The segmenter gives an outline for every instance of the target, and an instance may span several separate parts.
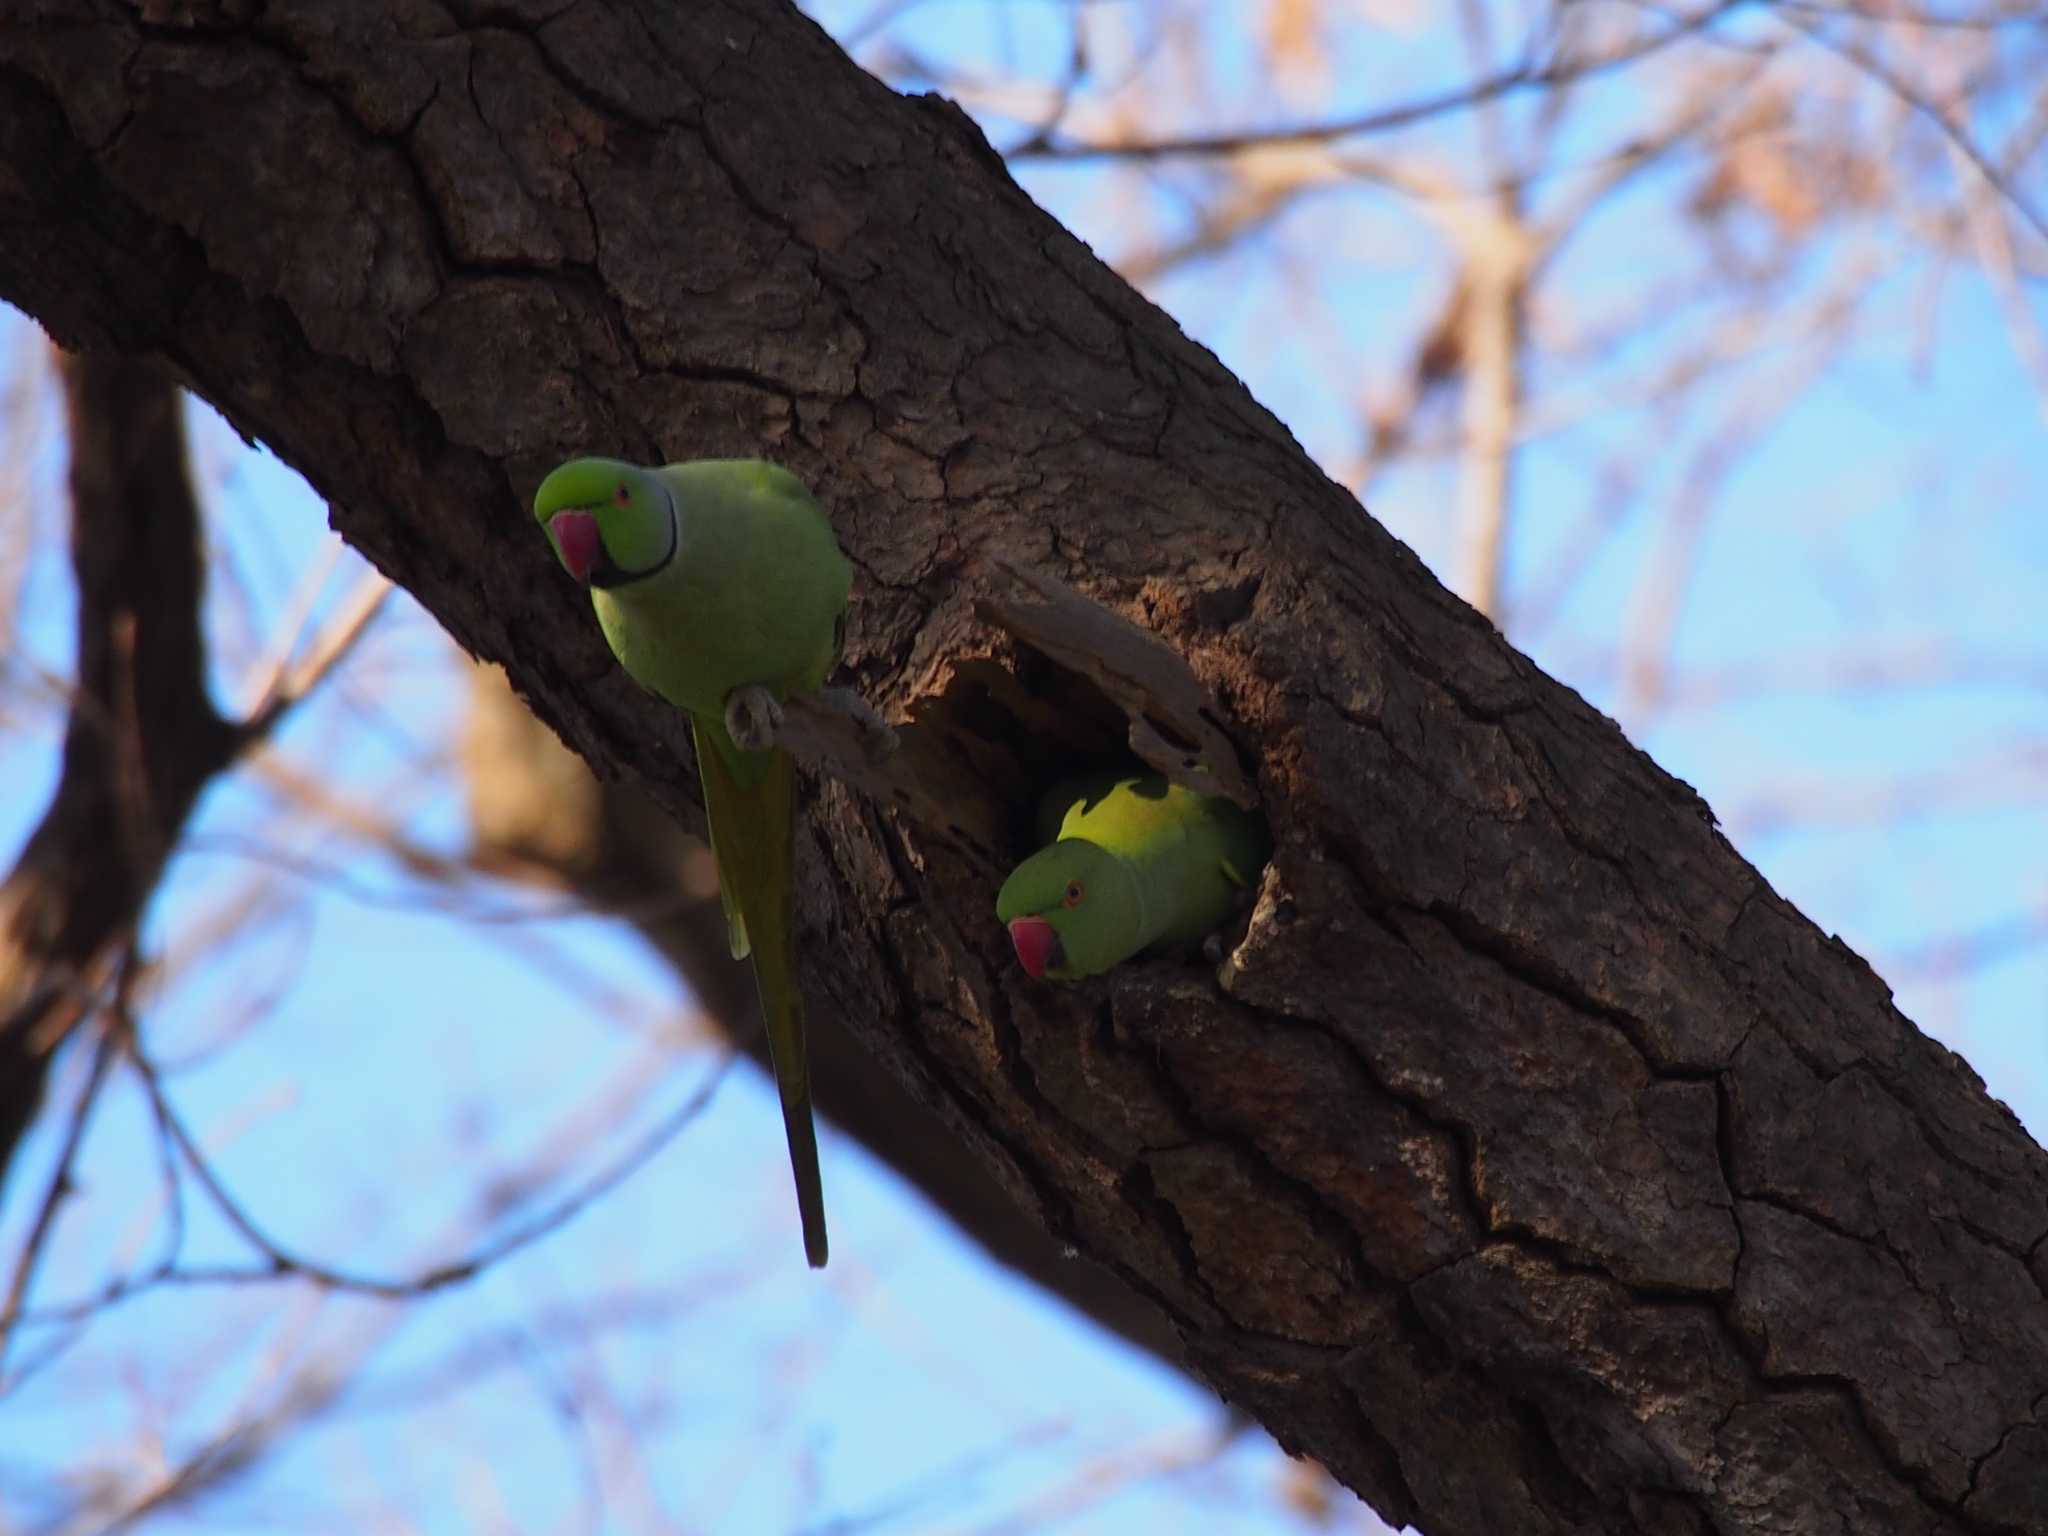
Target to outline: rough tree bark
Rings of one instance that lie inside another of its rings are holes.
[[[1207,688],[1270,817],[1279,849],[1248,931],[1221,969],[1151,963],[1073,990],[1019,987],[987,911],[992,872],[942,831],[821,778],[809,803],[800,900],[808,992],[929,1099],[1058,1235],[1112,1268],[1174,1319],[1195,1369],[1394,1518],[1432,1531],[2048,1530],[2048,1160],[1959,1060],[1915,1031],[1865,964],[1781,901],[1719,836],[1705,807],[1567,689],[1543,677],[1325,479],[1229,374],[1028,201],[956,108],[891,94],[781,0],[309,3],[29,0],[0,32],[0,289],[68,342],[156,351],[330,498],[335,525],[515,683],[586,759],[694,817],[684,733],[619,675],[521,507],[539,473],[562,452],[773,453],[819,485],[859,571],[847,677],[896,720],[945,691],[980,733],[979,782],[962,825],[996,826],[1047,759],[1020,699],[1077,687],[980,618],[999,560],[1062,579],[1168,641]],[[1028,691],[984,688],[991,656]]]

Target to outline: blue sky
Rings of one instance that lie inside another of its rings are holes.
[[[1213,1399],[990,1268],[859,1150],[828,1132],[824,1152],[836,1254],[822,1278],[802,1269],[771,1093],[691,1030],[689,1000],[629,936],[520,890],[430,888],[360,841],[295,814],[272,780],[249,770],[210,794],[150,916],[147,943],[176,973],[146,1003],[146,1037],[180,1113],[236,1195],[278,1239],[352,1271],[400,1277],[489,1241],[611,1163],[647,1128],[715,1081],[708,1107],[643,1170],[563,1229],[474,1281],[406,1309],[284,1285],[155,1291],[114,1309],[0,1401],[0,1526],[36,1529],[71,1498],[61,1480],[179,1453],[326,1360],[351,1384],[223,1495],[149,1529],[522,1530],[1272,1532],[1302,1529],[1281,1496],[1288,1464],[1255,1436],[1212,1455],[1222,1421]],[[1703,793],[1776,888],[1892,976],[1902,1010],[1963,1053],[2039,1138],[2048,1134],[2048,945],[2019,941],[1958,975],[1928,968],[1933,946],[2047,912],[2048,450],[2042,408],[1988,287],[1965,268],[1928,293],[1927,260],[1850,227],[1793,277],[1818,291],[1851,247],[1883,252],[1855,340],[1766,423],[1718,490],[1670,630],[1674,702],[1654,710],[1631,698],[1615,658],[1705,436],[1779,376],[1769,349],[1732,367],[1696,416],[1678,420],[1633,392],[1629,355],[1543,381],[1588,391],[1583,415],[1525,450],[1507,574],[1507,632]],[[1352,191],[1307,199],[1243,252],[1188,264],[1151,291],[1337,474],[1357,455],[1359,398],[1397,374],[1423,309],[1447,282],[1440,236],[1398,200]],[[407,600],[391,604],[348,671],[284,728],[277,757],[397,820],[416,843],[460,853],[465,809],[446,768],[464,683],[451,647]],[[217,696],[237,702],[325,543],[324,510],[291,473],[194,406],[195,457],[212,506]],[[53,782],[71,619],[54,406],[20,500],[0,506],[12,544],[33,539],[20,651],[0,678],[0,847],[16,848]],[[1353,20],[1324,66],[1274,84],[1212,7],[1211,65],[1182,127],[1216,128],[1403,100],[1462,78],[1461,54],[1419,16],[1384,6],[1384,27]],[[166,1236],[148,1108],[118,1075],[95,1119],[76,1200],[45,1262],[36,1297],[55,1305],[155,1256]],[[1680,166],[1588,224],[1561,259],[1558,326],[1602,312],[1699,258],[1668,222]],[[914,6],[865,46],[903,45],[991,75],[1057,78],[1067,57],[1069,6],[956,2]],[[1106,256],[1180,232],[1209,171],[1176,165],[1150,175],[1031,163],[1024,185]],[[1371,512],[1449,577],[1449,462],[1397,462],[1370,485]],[[1597,509],[1607,464],[1630,451],[1648,462],[1607,537],[1541,625],[1516,623]],[[1841,690],[1809,682],[1843,656],[1966,668],[1960,682]],[[0,1252],[14,1252],[57,1148],[46,1120],[0,1206]],[[247,1250],[202,1199],[186,1200],[185,1257],[235,1263]],[[1591,154],[1654,86],[1619,78],[1574,131]],[[1102,71],[1149,67],[1125,6],[1097,6]],[[548,1169],[510,1209],[485,1209],[485,1174]],[[1455,165],[1466,129],[1449,124],[1412,142]],[[87,1068],[76,1051],[60,1064],[51,1102],[70,1103]],[[811,7],[842,32],[875,10],[870,1]],[[341,558],[316,617],[341,603],[361,565]],[[37,344],[32,326],[11,317],[0,340],[10,362]],[[16,1345],[15,1368],[67,1338],[42,1327]],[[230,949],[207,938],[226,909],[248,911]],[[1717,678],[1744,686],[1707,704],[1684,699]],[[997,144],[1018,138],[1018,122],[984,110]]]

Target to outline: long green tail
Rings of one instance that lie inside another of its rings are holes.
[[[828,1244],[806,1051],[802,1002],[795,976],[791,946],[794,923],[795,766],[787,751],[740,752],[719,722],[692,715],[692,720],[714,856],[735,959],[751,953],[772,1065],[779,1091],[808,1261],[813,1268],[827,1264]]]

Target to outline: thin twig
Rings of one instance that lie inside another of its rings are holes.
[[[71,1174],[111,1062],[117,1051],[116,1032],[111,1026],[102,1032],[86,1079],[73,1108],[58,1162],[45,1190],[34,1221],[15,1264],[4,1304],[0,1306],[0,1367],[4,1365],[15,1324],[23,1315],[23,1304],[61,1205],[72,1187]]]
[[[1940,104],[1857,43],[1829,35],[1821,21],[1792,7],[1780,7],[1775,14],[1820,45],[1851,64],[1889,91],[1900,103],[1932,120],[1985,180],[2044,240],[2048,240],[2048,218],[2035,209],[2001,168],[1991,160],[1962,125],[1953,120]]]
[[[256,670],[253,686],[249,689],[250,713],[258,713],[266,702],[277,694],[320,597],[347,547],[338,536],[330,535],[316,557],[302,569],[271,637],[266,658]]]
[[[381,609],[393,586],[381,572],[367,571],[313,645],[305,659],[295,669],[281,665],[265,682],[256,704],[241,729],[247,741],[260,740],[269,733],[284,714],[317,686],[349,653]]]
[[[268,1261],[260,1266],[236,1265],[182,1266],[170,1261],[150,1271],[122,1277],[90,1296],[64,1304],[25,1310],[22,1318],[39,1325],[60,1323],[91,1315],[158,1286],[236,1286],[298,1279],[328,1290],[392,1299],[419,1297],[469,1281],[519,1251],[552,1234],[651,1161],[709,1106],[738,1056],[728,1050],[691,1096],[633,1143],[616,1160],[538,1216],[462,1258],[433,1265],[409,1277],[382,1277],[346,1271],[291,1251],[264,1231],[220,1179],[165,1095],[154,1070],[131,1044],[128,1051],[152,1104],[181,1155],[226,1221]]]
[[[1559,85],[1592,77],[1631,64],[1709,27],[1748,0],[1725,1],[1613,53],[1578,61],[1522,64],[1482,80],[1390,107],[1313,125],[1178,136],[1124,143],[1060,142],[1033,135],[1004,153],[1009,159],[1072,162],[1104,159],[1149,160],[1181,156],[1225,156],[1268,145],[1317,143],[1404,128],[1432,118],[1464,110],[1525,89]]]
[[[1119,1444],[1100,1457],[1081,1462],[1067,1479],[1040,1493],[1015,1512],[981,1527],[979,1536],[1017,1536],[1052,1528],[1137,1486],[1175,1478],[1216,1462],[1249,1430],[1249,1424],[1233,1416],[1216,1425],[1168,1431],[1139,1444]]]

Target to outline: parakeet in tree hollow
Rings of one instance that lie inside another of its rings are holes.
[[[1101,974],[1155,943],[1195,943],[1220,925],[1269,858],[1270,842],[1258,819],[1226,799],[1201,795],[1157,775],[1135,776],[1103,773],[1061,782],[1046,794],[1040,806],[1038,837],[1046,845],[1015,868],[999,892],[996,915],[1007,925],[1018,960],[1032,979],[1070,980]]]
[[[814,1268],[826,1264],[828,1247],[805,1048],[802,1005],[793,970],[795,773],[792,758],[772,743],[783,698],[819,689],[837,663],[851,571],[827,519],[803,483],[786,469],[758,460],[705,460],[650,468],[588,457],[564,463],[545,478],[533,506],[567,572],[590,589],[595,612],[612,651],[632,678],[690,715],[733,955],[751,955],[792,1159],[807,1258]]]

